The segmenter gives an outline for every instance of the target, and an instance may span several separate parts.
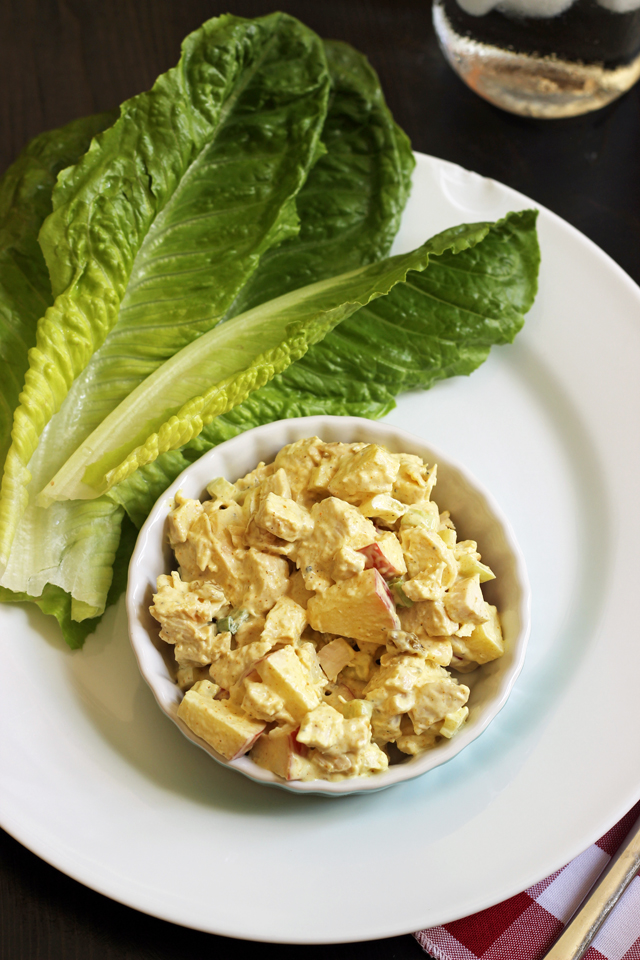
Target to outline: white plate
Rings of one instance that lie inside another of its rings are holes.
[[[520,891],[571,859],[618,819],[640,797],[640,648],[635,621],[639,569],[640,381],[640,290],[605,254],[555,215],[543,211],[539,220],[543,259],[540,294],[515,345],[494,350],[486,364],[470,377],[446,381],[427,393],[404,395],[389,419],[465,464],[492,493],[510,519],[527,561],[533,596],[532,631],[526,664],[507,705],[483,735],[449,763],[392,790],[340,799],[298,796],[256,785],[215,764],[162,715],[138,672],[128,641],[123,603],[111,610],[82,653],[69,654],[45,618],[28,608],[0,608],[5,663],[0,679],[0,824],[33,851],[80,881],[135,908],[190,927],[244,938],[306,943],[388,937],[469,914]],[[439,160],[421,156],[397,249],[409,249],[444,227],[462,221],[494,218],[531,202],[509,189]]]

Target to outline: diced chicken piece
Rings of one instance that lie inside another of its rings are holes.
[[[383,772],[388,769],[389,762],[386,754],[380,748],[377,744],[371,742],[355,754],[348,755],[352,758],[352,764],[348,776],[370,776]]]
[[[305,610],[287,595],[280,597],[267,615],[261,639],[271,641],[272,645],[279,644],[297,644],[307,623],[307,615]]]
[[[240,606],[255,614],[263,613],[270,609],[280,597],[284,595],[287,589],[289,568],[287,562],[284,558],[267,554],[251,548],[246,553],[243,559],[242,570],[242,579],[246,584]]]
[[[318,499],[329,496],[329,484],[334,476],[345,457],[353,457],[365,444],[347,444],[338,442],[330,443],[319,442],[314,452],[317,464],[310,472],[308,486],[308,491]]]
[[[281,697],[287,710],[297,722],[308,712],[316,707],[320,701],[320,694],[292,646],[287,646],[271,654],[263,660],[256,664],[256,669],[263,682],[271,687],[273,691]]]
[[[373,739],[383,744],[396,741],[401,734],[401,725],[403,716],[400,714],[389,716],[375,714],[372,719],[371,723]]]
[[[459,709],[451,713],[447,714],[440,728],[440,734],[450,740],[460,729],[466,720],[469,714],[469,708],[464,706]]]
[[[399,501],[388,495],[384,494],[379,494],[365,498],[358,507],[360,511],[365,517],[375,518],[388,525],[393,525],[397,520],[401,518],[406,511],[406,506]]]
[[[489,607],[482,595],[478,575],[470,578],[459,578],[445,595],[444,601],[445,607],[450,618],[461,623],[468,623],[479,624],[487,621],[490,617]]]
[[[292,498],[298,503],[304,506],[310,506],[316,498],[308,492],[311,473],[321,462],[323,458],[322,453],[324,447],[328,446],[316,437],[296,441],[287,445],[280,450],[275,459],[274,464],[274,470],[284,469],[290,484]]]
[[[261,499],[265,499],[271,493],[285,499],[291,499],[291,488],[289,480],[285,470],[281,467],[273,471],[270,477],[266,478],[260,485],[260,491]]]
[[[480,583],[486,582],[495,578],[495,574],[487,565],[480,562],[480,555],[477,551],[477,545],[475,541],[468,540],[457,543],[455,547],[455,554],[459,567],[459,575],[462,577],[472,577],[478,574]]]
[[[371,678],[376,666],[374,659],[371,655],[363,651],[355,651],[351,648],[353,656],[347,666],[342,668],[344,679],[346,683],[350,683],[350,678],[354,677],[361,681],[368,682]]]
[[[318,653],[318,659],[323,670],[326,675],[330,680],[334,681],[342,670],[346,666],[353,660],[356,654],[354,650],[347,641],[341,638],[337,638],[324,646]]]
[[[318,750],[328,756],[338,756],[345,753],[356,752],[367,745],[371,738],[371,729],[368,717],[362,716],[346,720],[342,714],[326,703],[322,703],[302,719],[297,736],[298,741]]]
[[[403,575],[407,570],[401,546],[397,538],[393,532],[388,532],[380,535],[377,541],[358,550],[365,556],[365,569],[373,567],[378,570],[385,580],[390,580]]]
[[[324,590],[332,583],[334,562],[337,552],[344,546],[356,550],[375,540],[376,530],[371,521],[364,518],[354,506],[334,497],[330,497],[314,505],[311,510],[314,526],[312,533],[298,545],[296,563],[302,574],[308,590]]]
[[[202,504],[197,500],[185,498],[179,490],[174,499],[174,508],[170,511],[168,519],[168,529],[169,541],[172,545],[178,543],[182,543],[186,541],[191,526],[194,521],[202,512]]]
[[[399,471],[393,486],[392,495],[405,504],[413,504],[423,500],[428,500],[437,478],[437,465],[427,466],[418,456],[407,454],[397,454],[396,457],[399,462]]]
[[[469,652],[464,640],[458,640],[454,637],[452,640],[452,657],[449,668],[463,674],[469,673],[479,668],[479,663],[468,659]]]
[[[265,728],[265,723],[251,718],[229,700],[213,700],[218,688],[206,681],[201,681],[186,693],[178,708],[177,715],[195,734],[203,739],[228,760],[233,760],[248,752]]]
[[[423,642],[424,655],[430,660],[442,666],[449,666],[453,655],[452,642],[447,638],[443,637],[441,638],[432,638]]]
[[[232,650],[229,643],[224,654],[212,660],[209,672],[212,679],[222,688],[228,690],[254,669],[256,663],[264,658],[273,649],[270,641],[257,640]],[[231,639],[230,633],[222,636],[227,636]]]
[[[443,599],[445,591],[442,582],[444,571],[444,564],[440,564],[424,576],[419,577],[404,581],[402,587],[404,594],[411,602],[416,603],[427,600],[437,601]]]
[[[277,727],[259,738],[252,750],[251,757],[257,765],[272,772],[286,780],[308,780],[317,778],[319,772],[307,758],[308,751],[306,746],[297,742],[294,730],[289,727]]]
[[[363,571],[366,566],[366,558],[360,550],[355,550],[349,546],[343,546],[335,553],[330,569],[332,578],[336,581],[345,580]]]
[[[286,709],[283,699],[266,684],[259,679],[259,675],[255,671],[232,689],[231,693],[232,699],[240,699],[241,708],[250,716],[268,722],[278,721],[282,723],[294,724],[293,718]],[[251,679],[254,675],[257,679]]]
[[[307,590],[302,573],[298,570],[290,576],[287,595],[295,602],[306,610],[308,600],[314,595],[312,591]]]
[[[274,463],[265,464],[262,460],[255,469],[236,481],[235,485],[240,495],[255,488],[267,478],[273,475],[277,468]],[[238,499],[242,499],[241,495]]]
[[[243,537],[242,546],[247,547],[253,547],[259,552],[277,556],[289,556],[293,551],[295,545],[269,532],[265,529],[257,524],[255,518],[251,518],[247,523],[246,528],[243,532]],[[237,546],[242,545],[238,542]],[[236,544],[232,537],[235,546]]]
[[[197,682],[208,679],[206,675],[208,671],[206,666],[195,666],[190,665],[179,667],[176,678],[177,683],[181,690],[185,691],[191,688]]]
[[[374,718],[383,716],[388,717],[408,712],[414,706],[417,690],[427,682],[440,677],[440,667],[427,661],[422,658],[404,654],[396,655],[385,654],[381,659],[380,669],[376,672],[365,688],[365,698],[374,705]]]
[[[390,493],[399,470],[399,462],[385,449],[375,444],[369,444],[353,456],[347,456],[342,460],[338,469],[328,486],[329,491],[332,495],[356,504],[373,495]]]
[[[424,630],[428,637],[449,637],[456,633],[459,626],[457,622],[451,620],[443,603],[439,601],[425,600],[414,605],[408,613],[414,617]],[[405,626],[412,621],[404,620]]]
[[[399,613],[403,631],[407,632],[416,636],[422,648],[422,655],[444,666],[448,665],[452,656],[452,645],[448,636],[429,635],[423,623],[423,619],[430,625],[438,622],[438,615],[433,616],[433,611],[421,603],[416,603],[407,609],[401,609]]]
[[[319,751],[327,757],[338,757],[348,753],[356,753],[366,747],[371,741],[371,727],[368,716],[354,717],[348,720],[337,710],[322,702],[316,709],[307,714],[300,723],[300,728],[296,735],[298,742]]]
[[[310,625],[314,630],[341,635],[359,640],[384,643],[391,630],[399,629],[400,624],[390,592],[377,570],[371,569],[349,579],[335,584],[322,593],[309,600],[307,610]]]
[[[242,615],[247,611],[237,611],[230,616],[236,621],[236,631],[234,636],[237,647],[245,646],[261,639],[262,632],[266,621],[264,616],[254,616],[250,615],[243,619]],[[218,628],[222,628],[219,621]]]
[[[417,690],[415,704],[409,712],[416,734],[424,733],[432,724],[444,719],[446,715],[455,711],[464,706],[469,697],[470,691],[468,687],[459,684],[440,667],[440,677],[423,685]]]
[[[228,605],[225,596],[216,585],[206,581],[183,582],[176,571],[168,575],[160,575],[157,580],[157,592],[154,596],[150,614],[161,623],[160,638],[169,643],[175,645],[174,654],[179,665],[206,665],[212,661],[212,648],[215,643],[217,629],[213,621]]]
[[[386,648],[391,652],[393,648],[399,652],[413,653],[444,666],[450,663],[453,651],[451,641],[447,638],[429,638],[422,627],[418,626],[416,632],[397,631],[392,634]]]
[[[419,755],[435,746],[439,735],[440,724],[435,724],[433,727],[429,728],[422,734],[404,734],[397,739],[396,746],[403,752],[413,756]]]
[[[306,537],[310,534],[313,527],[313,521],[308,511],[297,504],[290,498],[286,498],[275,493],[268,493],[266,497],[261,503],[255,516],[256,524],[275,536],[290,542]]]
[[[438,534],[421,525],[402,527],[400,534],[400,538],[409,576],[418,581],[427,581],[437,570],[437,578],[445,589],[452,585],[456,578],[458,569],[454,554],[447,547]],[[408,591],[405,584],[405,592],[413,599]]]

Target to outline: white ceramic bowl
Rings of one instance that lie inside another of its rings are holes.
[[[509,524],[493,499],[464,468],[410,434],[385,424],[357,418],[319,416],[278,421],[249,431],[214,448],[185,470],[158,500],[141,530],[130,565],[127,598],[130,638],[143,676],[164,713],[178,725],[184,735],[222,764],[231,767],[255,781],[278,786],[296,793],[335,796],[376,791],[421,775],[451,759],[478,737],[504,705],[523,664],[530,625],[530,592],[524,561]],[[334,782],[321,781],[287,782],[258,766],[247,756],[229,762],[191,731],[177,716],[177,709],[183,695],[173,679],[170,667],[172,648],[159,638],[159,626],[149,613],[158,574],[170,571],[172,557],[165,532],[167,519],[175,493],[180,489],[187,498],[207,498],[206,485],[213,477],[222,476],[233,482],[251,470],[261,461],[270,462],[284,444],[317,434],[324,441],[375,442],[394,452],[409,452],[438,465],[438,480],[434,497],[441,510],[449,509],[461,539],[476,539],[484,561],[494,570],[497,579],[484,585],[484,596],[499,608],[505,641],[504,656],[461,678],[471,688],[469,720],[457,735],[424,754],[391,767],[383,774]]]

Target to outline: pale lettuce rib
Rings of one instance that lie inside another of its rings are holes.
[[[416,250],[295,291],[253,309],[207,333],[165,363],[116,408],[70,458],[38,498],[43,505],[59,498],[84,499],[100,495],[164,452],[184,445],[198,435],[206,423],[226,412],[306,353],[310,345],[322,339],[333,327],[407,278],[409,271],[421,272],[427,267],[430,255],[440,255],[446,250],[457,252],[476,245],[487,235],[491,224],[476,224],[453,228],[435,237]]]
[[[0,570],[5,569],[18,523],[29,502],[30,462],[45,426],[60,407],[74,379],[82,372],[122,313],[122,325],[150,346],[154,361],[161,361],[218,321],[255,268],[262,253],[298,229],[293,201],[318,153],[319,135],[326,111],[329,80],[322,45],[316,35],[290,16],[275,14],[252,22],[229,16],[210,21],[185,40],[180,64],[159,78],[151,91],[124,103],[118,123],[95,140],[82,161],[62,174],[53,196],[54,210],[42,229],[41,239],[56,300],[41,319],[13,426],[13,443],[7,455],[0,504]]]

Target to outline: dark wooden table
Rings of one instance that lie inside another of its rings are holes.
[[[532,121],[507,114],[478,99],[453,75],[440,54],[432,31],[429,0],[283,0],[275,5],[269,0],[45,0],[1,0],[0,11],[0,171],[4,170],[31,136],[82,115],[112,107],[151,85],[156,76],[177,61],[181,38],[207,18],[228,11],[244,16],[261,15],[277,7],[298,16],[322,35],[346,40],[365,52],[380,75],[389,105],[417,149],[450,160],[514,187],[568,220],[607,252],[640,283],[640,84],[618,102],[594,114],[565,121]],[[0,830],[0,959],[7,960],[192,960],[218,953],[230,958],[254,956],[261,952],[280,957],[375,958],[416,958],[424,955],[410,935],[370,943],[309,947],[260,945],[197,933],[138,913],[83,887],[43,862]]]

